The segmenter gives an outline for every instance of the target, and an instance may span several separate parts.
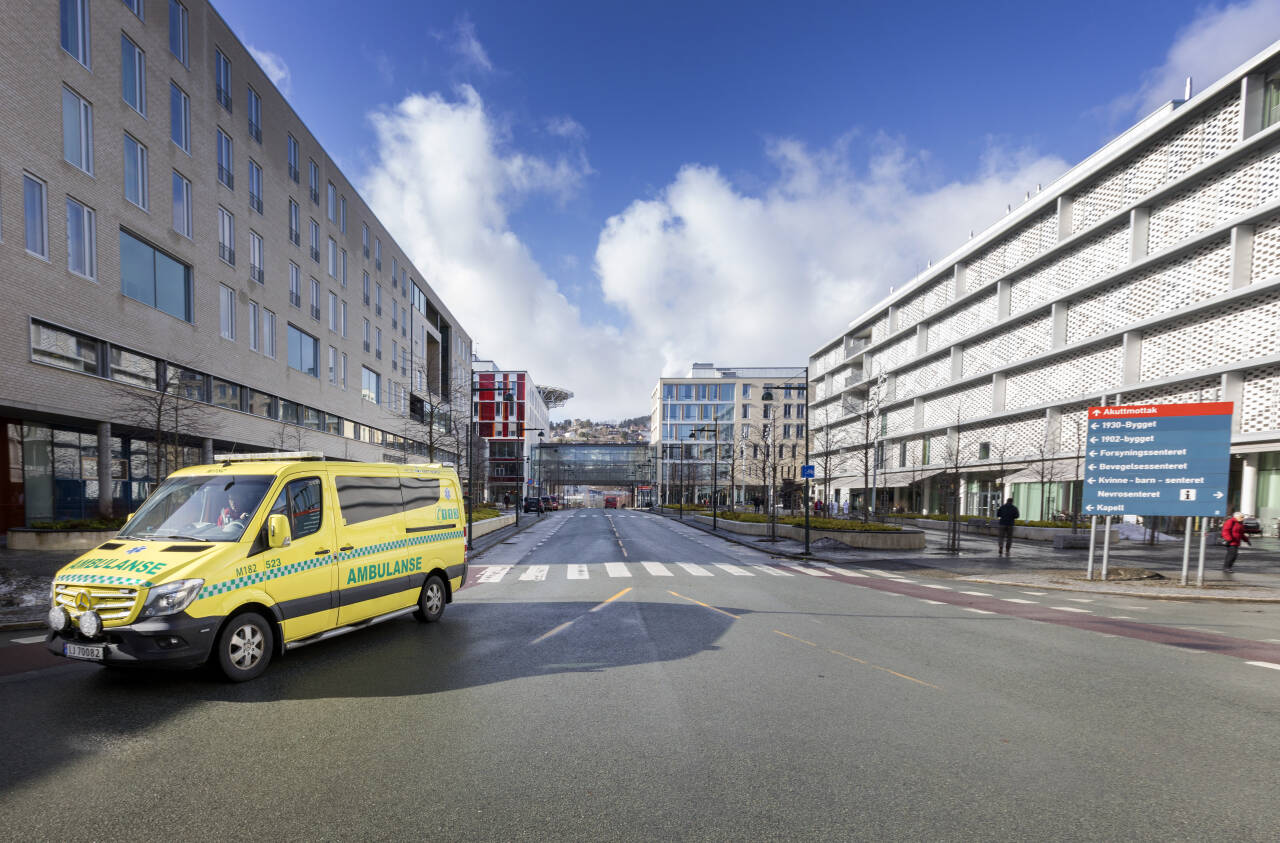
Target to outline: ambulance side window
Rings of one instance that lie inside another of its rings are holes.
[[[322,521],[323,509],[323,496],[320,478],[313,477],[291,481],[282,492],[282,497],[287,497],[292,540],[298,539],[314,533],[319,530]],[[273,505],[273,513],[277,510]]]

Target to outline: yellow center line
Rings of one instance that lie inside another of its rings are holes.
[[[669,591],[668,593],[679,598],[703,607],[735,619],[739,619],[741,617],[715,607],[692,598],[686,597],[673,591]]]
[[[865,665],[868,664],[866,661],[835,650],[828,650],[829,653],[848,659],[857,663]]]
[[[571,626],[575,622],[571,620],[559,625],[535,639],[530,643],[534,644],[538,643],[553,636]]]
[[[621,597],[633,589],[629,586],[621,591],[606,600],[589,610],[589,612],[595,612],[605,607],[605,606]]]
[[[774,632],[782,636],[816,648],[818,646],[812,642],[797,637],[775,629]]]
[[[827,648],[828,653],[872,668],[915,683],[938,690],[942,690],[938,686],[910,676],[866,661],[839,651]],[[790,634],[774,629],[775,633],[781,636],[810,646],[817,647],[814,643]]]

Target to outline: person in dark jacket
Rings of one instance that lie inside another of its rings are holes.
[[[1222,538],[1227,547],[1226,553],[1223,563],[1223,570],[1228,572],[1232,571],[1242,542],[1251,543],[1244,531],[1244,513],[1237,512],[1223,524],[1221,534]]]
[[[1009,498],[997,511],[998,527],[997,543],[998,547],[998,555],[1010,555],[1011,547],[1014,525],[1020,514],[1014,503],[1013,498]]]

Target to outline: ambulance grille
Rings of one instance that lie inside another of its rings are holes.
[[[64,607],[73,618],[78,618],[82,611],[76,605],[78,595],[83,592],[88,593],[93,609],[97,611],[105,624],[121,624],[131,619],[137,607],[140,594],[140,590],[134,587],[126,587],[99,585],[56,584],[54,597],[55,605]]]

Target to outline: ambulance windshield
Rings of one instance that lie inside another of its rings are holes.
[[[240,539],[274,479],[270,475],[172,476],[158,487],[120,533],[120,538],[234,542]]]

